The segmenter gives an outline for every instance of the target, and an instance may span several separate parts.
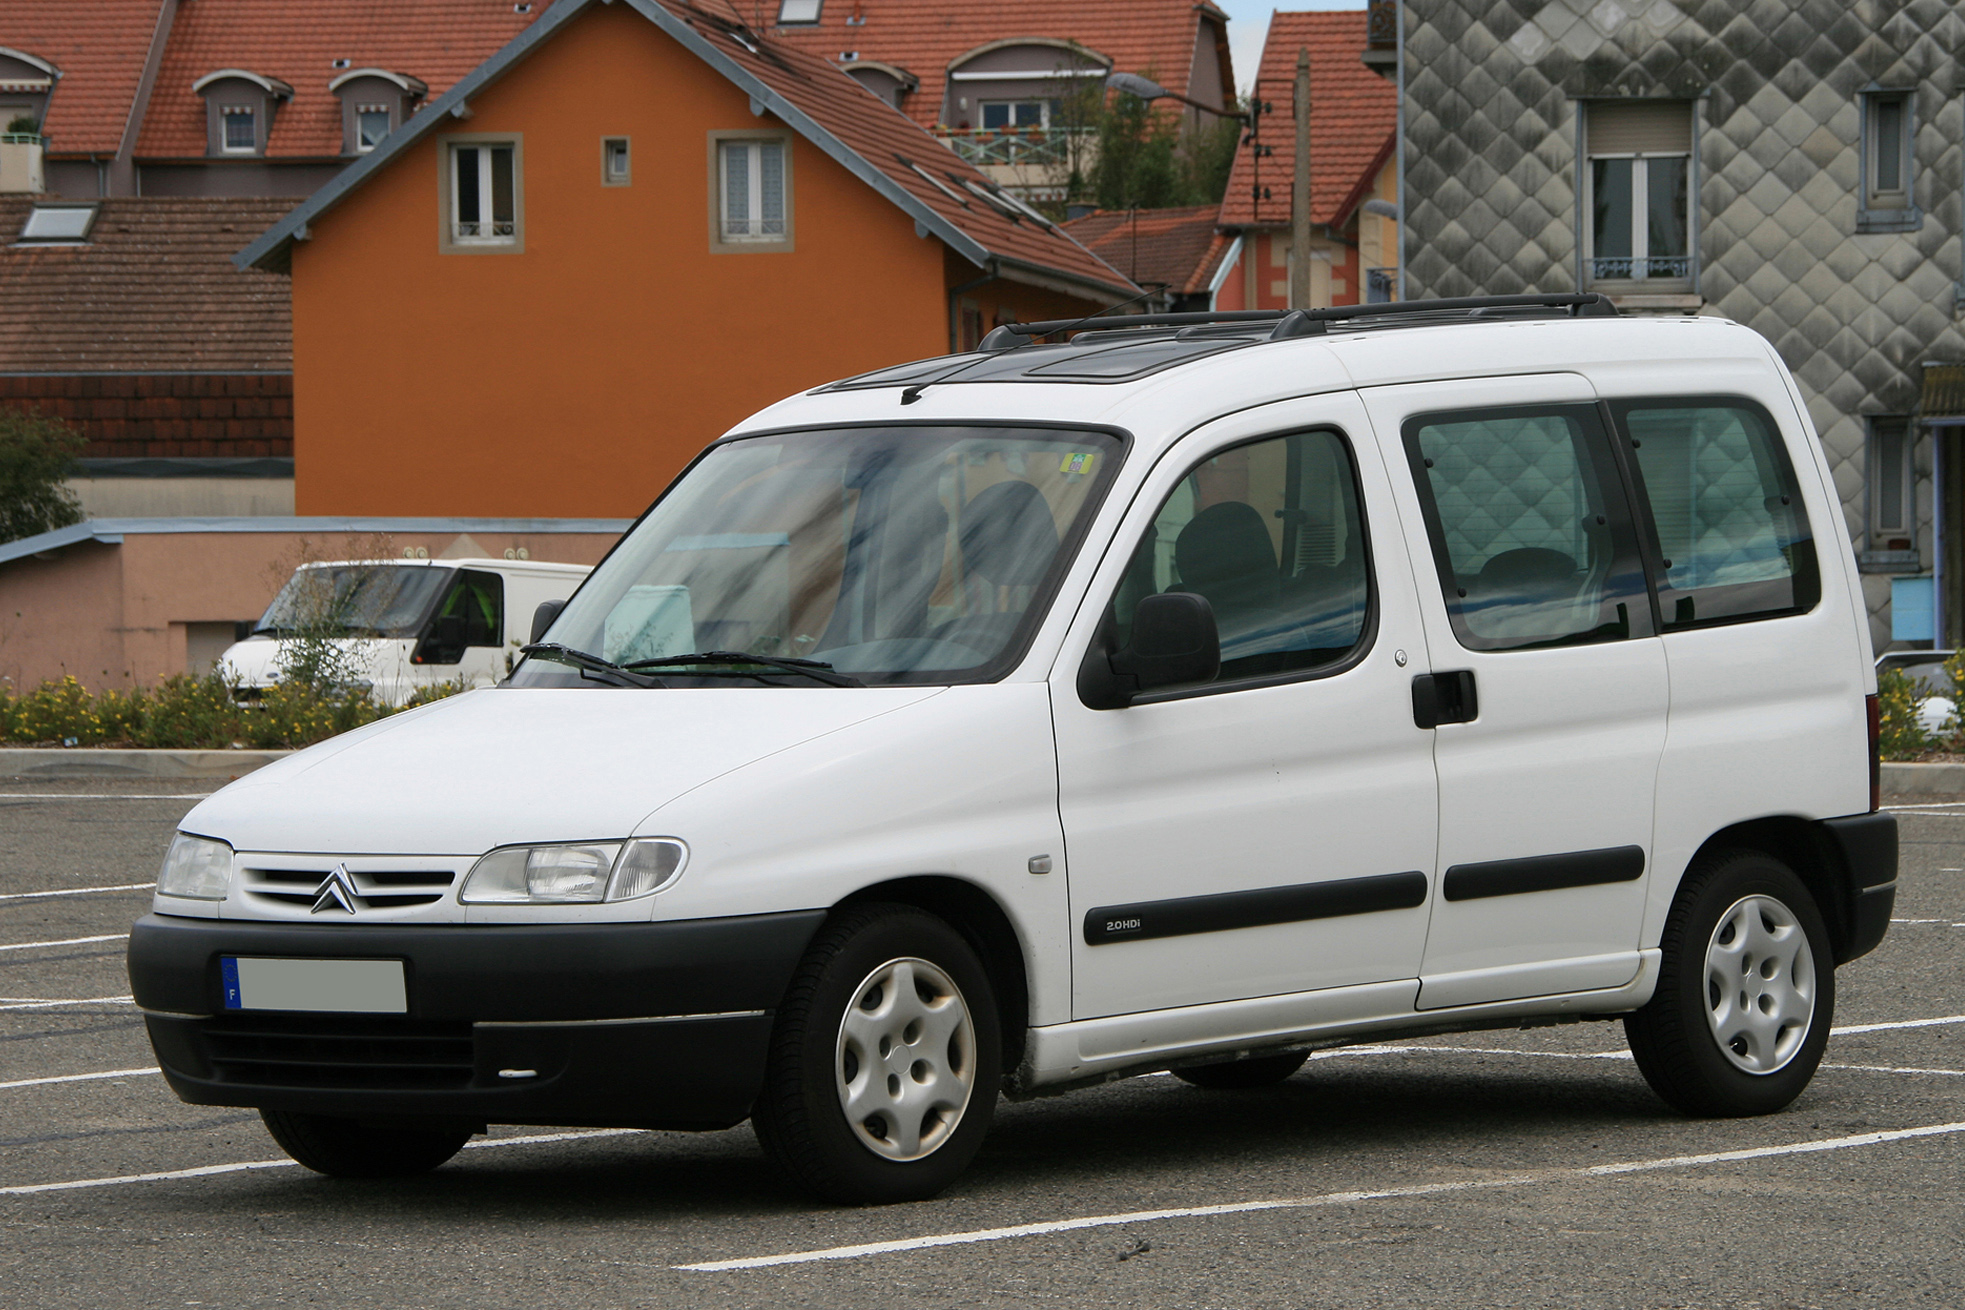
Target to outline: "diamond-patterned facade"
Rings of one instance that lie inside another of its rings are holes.
[[[1405,0],[1407,293],[1411,298],[1567,290],[1586,284],[1579,245],[1577,100],[1622,96],[1697,100],[1698,311],[1732,318],[1766,335],[1796,376],[1829,460],[1853,541],[1867,548],[1864,477],[1867,416],[1915,413],[1924,363],[1965,361],[1965,269],[1961,269],[1961,223],[1965,221],[1965,125],[1957,51],[1965,50],[1965,8],[1952,0],[1419,0]],[[1869,87],[1914,89],[1914,197],[1923,221],[1909,232],[1858,232],[1860,96]],[[1926,570],[1934,564],[1930,436],[1918,445],[1919,550]],[[1879,647],[1889,639],[1889,578],[1866,574],[1865,590]],[[1960,569],[1953,565],[1946,586],[1954,629],[1965,608]],[[1965,447],[1952,447],[1945,476],[1955,486],[1965,470]]]

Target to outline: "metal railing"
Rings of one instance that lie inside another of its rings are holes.
[[[1082,129],[1025,127],[975,130],[936,128],[936,134],[957,154],[970,163],[982,165],[1070,166],[1073,139],[1088,137],[1091,133]]]
[[[1593,280],[1686,279],[1690,277],[1690,259],[1686,256],[1641,258],[1623,257],[1593,257],[1588,261]]]

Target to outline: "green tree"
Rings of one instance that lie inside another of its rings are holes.
[[[1217,204],[1222,198],[1239,140],[1241,123],[1233,118],[1214,118],[1192,128],[1185,127],[1185,116],[1126,93],[1107,93],[1102,82],[1092,81],[1065,102],[1065,120],[1088,129],[1088,146],[1075,159],[1070,188],[1073,200],[1089,199],[1105,210]]]
[[[0,408],[0,542],[22,538],[77,523],[83,518],[80,504],[65,483],[86,443],[81,434],[63,420],[31,410]]]

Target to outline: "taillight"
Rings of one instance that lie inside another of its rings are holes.
[[[1880,810],[1881,791],[1880,754],[1880,700],[1878,695],[1872,694],[1866,697],[1869,757],[1870,803],[1870,812],[1874,813]]]

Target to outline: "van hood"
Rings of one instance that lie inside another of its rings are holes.
[[[493,688],[457,695],[321,743],[229,785],[190,811],[180,828],[226,841],[241,850],[306,853],[472,855],[506,844],[624,837],[635,833],[644,817],[681,794],[750,762],[938,695],[942,687],[848,688],[615,689]]]

